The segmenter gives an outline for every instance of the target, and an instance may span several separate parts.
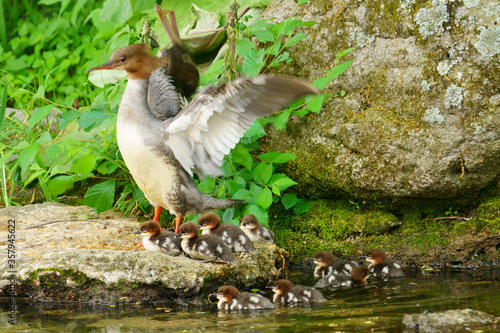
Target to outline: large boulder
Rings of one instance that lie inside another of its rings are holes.
[[[500,29],[495,23],[500,14],[498,1],[453,1],[439,0],[419,2],[409,0],[384,2],[309,1],[294,14],[295,3],[290,0],[274,1],[264,13],[264,18],[276,17],[278,21],[299,13],[303,20],[312,20],[320,23],[304,30],[310,37],[288,49],[295,61],[278,68],[279,73],[305,78],[311,81],[323,75],[323,71],[334,66],[338,52],[350,47],[355,48],[346,60],[354,57],[354,62],[347,71],[326,88],[332,96],[344,89],[346,96],[331,98],[319,115],[291,118],[285,130],[271,129],[263,148],[267,150],[290,151],[299,157],[290,163],[286,171],[298,184],[299,193],[327,198],[342,195],[367,199],[393,198],[473,198],[476,193],[494,183],[500,174],[500,73]]]
[[[0,264],[0,298],[18,297],[54,301],[75,301],[110,304],[118,303],[171,301],[196,303],[207,302],[207,294],[216,291],[219,285],[231,284],[243,289],[267,286],[275,280],[282,266],[275,267],[283,253],[273,244],[255,244],[259,252],[235,256],[237,261],[233,266],[214,263],[205,263],[182,256],[174,257],[154,252],[133,250],[133,246],[142,239],[133,232],[139,230],[139,223],[133,219],[123,217],[121,213],[111,212],[95,215],[91,208],[85,206],[73,207],[55,203],[47,203],[0,209],[0,250],[2,257]],[[5,242],[9,235],[14,235],[11,242]]]

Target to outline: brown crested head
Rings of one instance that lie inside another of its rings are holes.
[[[190,238],[197,237],[199,233],[199,229],[197,225],[193,222],[186,222],[182,224],[181,224],[179,228],[179,232],[178,236],[182,237],[183,238]]]
[[[314,262],[318,265],[323,266],[327,266],[331,264],[335,259],[335,258],[332,253],[326,252],[319,252],[315,254]]]
[[[144,79],[149,78],[152,72],[158,67],[166,65],[167,61],[166,59],[157,57],[150,54],[150,51],[146,44],[141,43],[139,44],[132,44],[116,50],[112,55],[109,61],[97,67],[89,69],[89,71],[113,69],[119,69],[126,70],[128,75],[129,79]]]
[[[217,298],[226,302],[230,301],[232,299],[238,295],[239,291],[236,287],[232,286],[220,286],[217,293]]]
[[[240,227],[241,226],[248,229],[253,229],[257,228],[258,224],[258,221],[255,215],[251,214],[246,214],[242,219],[240,223]]]
[[[287,292],[293,288],[293,283],[286,279],[279,279],[281,280],[277,280],[274,284],[273,291],[274,292],[278,294],[282,294]]]
[[[162,229],[159,223],[156,221],[150,220],[152,221],[148,221],[141,224],[140,231],[136,233],[139,233],[143,235],[145,235],[154,236],[160,233],[161,233]]]
[[[364,283],[367,278],[369,275],[369,271],[368,267],[364,266],[359,266],[361,267],[356,267],[351,273],[351,278],[354,282],[359,283]]]
[[[217,214],[213,213],[207,213],[200,216],[197,221],[201,229],[210,229],[218,227],[220,224],[220,218]]]
[[[366,258],[369,261],[373,263],[378,263],[382,261],[387,259],[387,255],[384,251],[377,249],[372,249],[367,253]]]

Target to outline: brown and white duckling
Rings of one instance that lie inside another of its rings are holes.
[[[245,233],[252,242],[262,241],[275,243],[275,238],[274,234],[270,229],[259,223],[255,215],[251,214],[246,214],[242,219],[240,223],[240,227]]]
[[[245,310],[264,309],[275,308],[274,304],[268,299],[261,295],[254,293],[245,292],[241,292],[236,288],[232,286],[222,286],[218,288],[217,297],[219,301],[217,306],[219,310]]]
[[[203,235],[213,235],[221,238],[233,252],[252,252],[257,251],[248,237],[239,227],[230,223],[225,223],[221,224],[220,217],[214,213],[208,213],[200,216],[197,220]]]
[[[364,266],[360,266],[353,269],[350,275],[342,274],[330,274],[320,279],[314,286],[316,288],[328,288],[347,287],[351,287],[356,284],[361,284],[365,282],[369,275],[368,267]]]
[[[396,261],[387,259],[387,255],[384,251],[377,249],[371,249],[366,256],[366,260],[371,263],[368,267],[372,275],[376,277],[403,277],[404,275],[402,268],[400,263]]]
[[[142,243],[146,250],[153,251],[158,251],[166,253],[170,255],[176,256],[182,253],[181,243],[182,239],[176,238],[176,233],[169,231],[163,231],[159,223],[154,220],[142,223],[139,231],[135,232],[135,234],[141,234],[143,237]]]
[[[324,277],[331,274],[341,274],[350,275],[354,268],[358,267],[358,265],[355,261],[343,259],[336,259],[332,253],[322,251],[317,253],[314,258],[314,263],[317,265],[314,272],[314,277]]]
[[[285,304],[289,303],[312,302],[321,302],[326,301],[321,292],[312,287],[304,286],[294,286],[293,283],[286,279],[279,279],[274,284],[273,291],[275,294],[273,298],[273,303]]]
[[[178,237],[182,237],[181,247],[184,252],[194,259],[201,259],[205,262],[210,262],[217,261],[226,263],[231,265],[235,263],[235,259],[229,247],[218,237],[211,235],[199,235],[199,227],[193,222],[187,222],[180,225]]]

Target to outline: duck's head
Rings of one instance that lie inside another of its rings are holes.
[[[326,252],[317,252],[314,258],[314,262],[316,265],[325,267],[331,264],[335,259],[335,258],[332,253]]]
[[[217,214],[213,213],[207,213],[205,214],[200,216],[197,221],[199,226],[200,226],[200,229],[205,230],[209,230],[215,228],[219,226],[221,221],[219,216]]]
[[[287,292],[293,288],[293,283],[286,279],[280,279],[275,282],[272,290],[273,290],[274,293],[279,294],[283,294]]]
[[[184,239],[188,239],[192,238],[197,237],[199,233],[199,229],[197,225],[193,222],[188,222],[181,224],[179,228],[179,234],[175,237],[181,237]]]
[[[149,49],[145,44],[141,43],[139,44],[132,44],[116,50],[112,55],[109,61],[97,67],[89,69],[89,72],[97,70],[121,69],[126,70],[129,79],[145,79],[150,77],[152,72],[159,66],[165,66],[167,62],[166,58],[161,58],[151,55]]]
[[[246,229],[251,230],[256,229],[258,225],[258,221],[254,214],[246,214],[242,219],[240,223],[240,227]]]
[[[218,288],[217,297],[220,301],[228,302],[238,295],[239,292],[237,288],[232,286],[222,286]]]
[[[160,225],[157,221],[151,221],[142,223],[139,231],[135,232],[135,234],[140,234],[144,237],[152,237],[160,233],[161,233],[162,229]]]
[[[377,264],[381,262],[382,261],[387,259],[387,255],[384,251],[377,249],[373,249],[369,251],[366,256],[366,260],[370,262],[372,264]]]
[[[351,279],[357,283],[364,283],[366,279],[367,279],[369,275],[369,271],[368,267],[364,266],[359,266],[361,267],[356,267],[351,273]]]

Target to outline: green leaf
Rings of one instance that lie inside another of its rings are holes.
[[[44,85],[40,85],[37,91],[33,97],[33,100],[40,99],[40,98],[44,98],[45,96],[45,89]]]
[[[319,114],[320,111],[323,105],[323,103],[325,99],[328,94],[322,94],[314,96],[308,104],[308,109],[313,112]]]
[[[310,209],[310,202],[304,199],[300,198],[297,202],[293,207],[293,210],[296,215],[299,215],[308,212]]]
[[[32,144],[27,147],[20,153],[19,164],[22,170],[24,171],[28,169],[28,167],[32,165],[34,161],[35,157],[38,153],[40,149],[40,145],[41,144],[37,143],[36,144]]]
[[[252,173],[254,177],[254,178],[257,182],[261,182],[265,184],[267,184],[267,183],[271,177],[273,172],[273,168],[272,165],[265,162],[260,162],[255,168]]]
[[[355,59],[350,59],[352,60],[336,65],[333,70],[325,70],[326,76],[317,79],[313,82],[313,86],[314,86],[320,90],[324,90],[327,85],[333,80],[345,71],[351,65],[354,60]]]
[[[237,54],[243,57],[250,56],[254,51],[255,53],[255,44],[250,41],[251,40],[244,38],[246,39],[238,40],[238,41],[235,46],[235,50]]]
[[[308,37],[308,35],[304,33],[298,33],[291,38],[285,43],[284,47],[288,47],[293,45]]]
[[[225,223],[230,223],[231,220],[233,220],[235,213],[235,208],[233,207],[226,209],[222,215],[222,222]]]
[[[216,179],[214,178],[209,178],[199,183],[197,186],[199,190],[200,191],[204,193],[209,194],[213,192],[215,188],[215,183]]]
[[[286,210],[292,207],[297,203],[298,199],[296,195],[292,193],[287,193],[281,197],[281,201]]]
[[[243,145],[239,143],[231,150],[231,154],[233,162],[237,163],[248,169],[251,169],[253,160],[247,148]]]
[[[7,85],[4,85],[4,87],[2,93],[2,97],[0,101],[0,131],[2,128],[5,116],[6,107],[7,101]]]
[[[46,118],[50,111],[52,110],[53,106],[51,105],[45,105],[36,110],[31,116],[29,122],[28,129],[31,130],[35,125],[39,123],[45,118]]]
[[[96,170],[101,174],[103,175],[107,175],[113,172],[118,168],[117,164],[110,161],[104,161],[98,166]]]
[[[258,75],[261,70],[265,64],[264,60],[265,50],[261,49],[256,52],[252,53],[252,54],[245,57],[242,62],[242,67],[243,73],[245,73],[247,77],[252,77]]]
[[[99,213],[103,212],[112,208],[113,206],[115,191],[115,180],[111,179],[95,185],[88,189],[84,197],[84,201],[87,206],[93,207],[95,212]]]
[[[275,174],[271,177],[270,184],[276,185],[282,192],[291,186],[296,185],[297,183],[284,174]]]
[[[245,201],[251,198],[252,196],[250,192],[246,189],[240,189],[234,194],[233,199],[238,200],[245,200]]]
[[[105,114],[101,111],[95,110],[90,110],[82,115],[80,119],[79,118],[78,123],[82,129],[86,132],[90,131],[93,128],[97,126],[102,124],[103,121],[109,118],[110,118],[110,116]]]
[[[291,153],[285,153],[277,152],[273,151],[275,152],[267,152],[260,155],[259,156],[260,159],[266,161],[279,164],[288,162],[289,161],[294,160],[298,157]]]
[[[252,125],[245,133],[240,142],[244,144],[248,144],[252,142],[254,142],[258,139],[267,135],[263,125],[258,121],[255,121]]]
[[[248,205],[243,207],[242,214],[244,215],[251,214],[255,215],[258,221],[259,222],[266,226],[268,226],[268,222],[269,218],[268,212],[264,210],[261,206],[257,205]]]
[[[262,207],[264,210],[268,209],[271,205],[273,201],[272,198],[272,194],[271,190],[267,187],[264,187],[260,193],[259,194],[256,201],[258,205]]]
[[[350,48],[346,49],[340,52],[336,55],[336,58],[339,59],[345,55],[348,54],[354,50],[354,48]]]
[[[81,114],[81,113],[75,110],[69,110],[67,111],[61,115],[59,122],[59,126],[60,130],[64,130],[74,119],[78,118]]]
[[[61,175],[50,179],[47,185],[48,192],[52,195],[56,196],[61,194],[65,192],[70,189],[72,189],[74,184],[75,180],[74,176],[66,175]]]
[[[282,129],[286,127],[286,124],[290,115],[291,111],[292,110],[286,110],[283,112],[278,113],[274,120],[273,125],[278,129]]]
[[[97,156],[95,155],[90,154],[88,155],[84,155],[78,158],[74,161],[70,170],[72,173],[81,174],[88,174],[92,172],[95,166],[97,160]]]

